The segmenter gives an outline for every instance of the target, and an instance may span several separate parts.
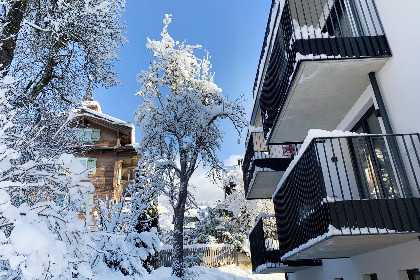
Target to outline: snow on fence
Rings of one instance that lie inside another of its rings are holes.
[[[234,264],[238,264],[238,252],[236,246],[232,245],[216,244],[199,244],[195,245],[184,245],[184,259],[187,264],[191,264],[204,266],[209,267],[217,267],[221,266]],[[170,267],[172,264],[172,246],[164,246],[160,252],[158,260],[154,265],[155,268],[160,267]]]

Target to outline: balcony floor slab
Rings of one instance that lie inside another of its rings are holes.
[[[419,238],[420,233],[389,233],[387,234],[376,234],[354,235],[344,235],[328,237],[313,245],[287,258],[286,260],[315,259],[323,259],[346,258],[389,247],[411,241]]]
[[[251,187],[248,194],[247,199],[271,199],[272,196],[277,187],[277,185],[280,181],[281,178],[285,171],[257,171],[252,182],[251,183]]]
[[[270,264],[272,265],[265,268],[258,272],[254,272],[254,274],[264,274],[283,273],[292,273],[306,269],[314,267],[315,266],[292,266],[282,265]]]
[[[371,72],[378,72],[390,57],[377,57],[375,58],[345,59],[313,60],[302,60],[294,78],[285,103],[273,126],[268,142],[273,143],[301,142],[305,137],[310,129],[315,129],[334,130],[363,93],[370,83],[368,75]]]

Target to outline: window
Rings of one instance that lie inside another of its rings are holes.
[[[117,170],[117,185],[120,185],[121,184],[122,174],[122,166],[121,164]]]
[[[89,171],[89,175],[93,175],[96,174],[96,169],[97,159],[95,158],[89,158],[87,162],[87,169],[91,170]]]
[[[64,194],[56,194],[54,200],[56,204],[61,206],[64,207],[66,206],[66,201],[68,198],[68,196]]]
[[[80,214],[90,215],[92,211],[94,204],[94,194],[89,194],[85,202],[80,206],[79,210],[78,210]]]
[[[419,269],[413,269],[411,270],[407,270],[408,279],[411,280],[420,280],[420,273]]]
[[[88,128],[79,128],[79,136],[83,142],[91,142],[100,141],[100,129]]]
[[[377,274],[375,273],[371,274],[364,274],[363,276],[363,280],[378,280]]]
[[[78,157],[79,162],[87,169],[89,169],[88,175],[95,175],[96,173],[96,168],[97,160],[96,158],[82,157]]]
[[[81,163],[81,165],[85,167],[87,170],[87,164],[88,158],[78,158],[80,163]]]
[[[385,198],[394,198],[399,196],[399,192],[391,163],[390,156],[384,137],[372,137],[368,139],[362,137],[349,140],[352,148],[355,168],[357,172],[359,190],[362,198],[370,198],[374,199]],[[382,134],[381,127],[373,105],[351,131],[359,133],[378,134]]]
[[[92,130],[90,129],[84,129],[83,132],[83,141],[86,142],[91,142],[92,140]]]

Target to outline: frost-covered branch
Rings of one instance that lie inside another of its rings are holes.
[[[173,267],[173,273],[179,277],[183,276],[182,254],[184,213],[188,203],[193,203],[193,199],[189,192],[189,183],[199,161],[210,167],[213,177],[220,177],[221,163],[217,156],[223,133],[219,127],[219,121],[225,119],[230,120],[239,132],[243,128],[244,110],[239,101],[232,103],[222,94],[222,90],[215,84],[208,53],[202,58],[196,57],[195,53],[201,49],[201,45],[189,45],[184,42],[175,41],[168,33],[168,27],[172,20],[170,15],[166,15],[160,41],[148,39],[146,46],[151,52],[153,57],[148,70],[143,70],[137,77],[142,86],[137,95],[141,98],[141,103],[135,113],[136,123],[142,130],[142,137],[140,142],[141,154],[152,160],[156,172],[151,180],[156,187],[168,196],[174,210]]]

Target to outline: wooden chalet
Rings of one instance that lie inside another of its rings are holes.
[[[123,190],[130,183],[134,177],[134,169],[136,168],[139,158],[135,148],[135,129],[133,124],[123,121],[102,113],[99,103],[88,96],[83,103],[83,106],[77,110],[77,114],[74,120],[79,130],[88,149],[76,148],[76,157],[91,170],[88,178],[93,179],[93,183],[95,187],[95,192],[92,196],[89,205],[86,209],[87,215],[91,211],[94,200],[99,199],[106,201],[113,200],[120,203]]]

